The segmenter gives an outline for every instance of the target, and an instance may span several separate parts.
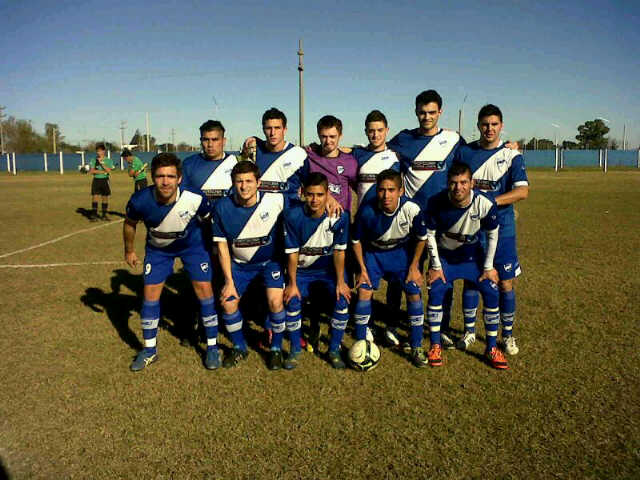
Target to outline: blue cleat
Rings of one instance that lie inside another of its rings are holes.
[[[298,364],[299,359],[302,354],[302,351],[293,351],[288,354],[288,355],[286,359],[283,364],[283,368],[287,370],[291,370],[296,368]]]
[[[205,365],[207,369],[212,370],[218,369],[221,365],[221,359],[219,350],[216,348],[208,348],[206,354]]]
[[[141,350],[138,354],[135,359],[132,363],[130,367],[130,371],[138,371],[142,370],[151,364],[157,361],[158,357],[157,353],[153,353],[146,350]]]

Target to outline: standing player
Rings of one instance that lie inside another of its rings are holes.
[[[108,207],[108,201],[111,194],[109,179],[110,173],[114,166],[112,160],[106,157],[106,149],[104,144],[98,143],[96,146],[96,158],[90,162],[91,168],[89,173],[93,174],[93,178],[91,187],[92,205],[90,220],[95,222],[99,219],[97,211],[100,197],[101,201],[102,220],[108,221],[107,213]]]
[[[147,178],[146,169],[149,164],[141,162],[141,159],[133,155],[129,149],[124,149],[121,154],[121,156],[127,163],[127,167],[128,175],[134,179],[134,193],[147,187]]]
[[[157,360],[156,339],[160,315],[160,297],[166,278],[172,273],[175,258],[179,257],[190,277],[201,306],[201,316],[207,338],[208,345],[205,364],[208,369],[217,369],[221,363],[217,345],[218,319],[214,304],[209,257],[204,245],[198,219],[208,217],[210,208],[207,199],[200,193],[184,190],[179,187],[182,179],[180,161],[173,153],[162,153],[153,158],[151,168],[154,185],[133,194],[128,204],[123,230],[125,260],[133,268],[139,263],[134,247],[137,222],[143,221],[147,229],[144,269],[144,301],[141,313],[144,347],[130,366],[132,371],[140,371]]]
[[[218,255],[225,282],[221,292],[221,304],[224,311],[223,318],[233,344],[233,350],[224,360],[224,367],[232,367],[248,357],[247,347],[242,330],[243,318],[239,308],[239,301],[252,281],[260,281],[264,284],[270,313],[269,318],[273,333],[268,369],[275,370],[282,368],[281,348],[285,327],[285,313],[283,305],[283,290],[284,286],[281,263],[282,248],[281,241],[281,214],[288,204],[282,193],[262,193],[258,191],[260,184],[260,171],[255,163],[248,161],[240,161],[233,168],[231,174],[234,190],[233,195],[220,199],[214,208],[213,231],[213,240],[217,245]]]
[[[494,263],[500,279],[500,305],[502,329],[502,338],[505,350],[510,355],[515,355],[519,352],[512,330],[515,317],[515,294],[514,285],[515,279],[521,272],[516,246],[516,231],[513,204],[528,197],[529,186],[524,159],[517,150],[506,148],[500,139],[500,133],[503,127],[502,111],[496,106],[491,104],[483,106],[478,115],[478,127],[481,137],[479,141],[470,144],[460,149],[457,159],[470,167],[477,188],[493,196],[498,207],[498,217],[500,225],[500,234]],[[469,332],[465,321],[465,334],[459,346],[465,348],[475,340],[475,335]]]
[[[231,187],[231,171],[237,160],[234,155],[225,153],[224,149],[226,142],[225,129],[220,121],[208,120],[200,126],[200,139],[202,152],[188,157],[183,161],[183,173],[185,185],[201,190],[207,197],[212,206],[222,197],[227,195]]]
[[[334,296],[334,307],[330,330],[330,341],[327,359],[335,369],[342,369],[346,367],[340,355],[340,346],[348,320],[348,306],[351,296],[351,291],[345,280],[345,252],[348,240],[349,216],[345,211],[338,217],[329,216],[326,212],[326,205],[328,198],[328,179],[323,173],[313,172],[306,179],[304,185],[305,204],[297,206],[285,212],[284,217],[285,250],[288,260],[287,273],[288,281],[284,293],[284,298],[287,317],[287,327],[291,342],[291,351],[284,364],[285,369],[292,369],[296,367],[301,348],[300,337],[302,300],[310,296],[317,309],[322,309],[320,302]]]
[[[428,282],[430,286],[427,313],[430,330],[431,347],[428,354],[429,364],[434,367],[443,365],[441,346],[441,334],[440,330],[443,313],[443,302],[446,292],[450,290],[455,280],[462,279],[476,285],[482,294],[484,306],[484,317],[487,345],[485,354],[490,365],[498,369],[508,369],[506,359],[496,345],[499,320],[498,293],[497,288],[498,274],[493,265],[499,230],[496,205],[492,200],[482,194],[472,190],[471,171],[466,164],[456,163],[448,170],[448,191],[444,191],[432,197],[425,213],[427,228],[427,238],[430,260],[428,275]],[[487,233],[487,250],[485,256],[479,239],[480,228]]]
[[[355,256],[360,268],[360,273],[357,279],[358,299],[354,314],[357,341],[364,339],[371,314],[371,299],[382,278],[389,282],[393,281],[402,282],[407,298],[407,308],[411,327],[410,332],[411,360],[416,367],[425,367],[428,363],[422,347],[424,314],[420,291],[423,280],[420,261],[425,247],[426,231],[420,207],[414,202],[403,196],[402,178],[399,172],[392,170],[385,170],[377,176],[377,203],[364,203],[358,211],[353,226],[352,240]]]

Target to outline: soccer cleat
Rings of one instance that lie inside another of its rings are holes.
[[[366,337],[365,337],[367,341],[374,342],[374,337],[372,331],[369,327],[367,327],[366,332]]]
[[[474,342],[475,344],[476,338],[475,333],[465,332],[464,336],[456,343],[456,347],[461,350],[467,350]]]
[[[106,213],[105,213],[101,215],[100,219],[104,221],[110,221],[110,219],[107,215]]]
[[[387,328],[385,331],[384,335],[386,343],[391,347],[396,347],[400,346],[400,342],[397,336],[397,333],[395,329],[391,328]]]
[[[411,348],[411,354],[410,356],[412,364],[417,367],[421,368],[425,367],[430,364],[427,358],[422,347]]]
[[[97,214],[93,214],[93,213],[89,216],[89,220],[92,222],[98,222],[99,220],[99,218]]]
[[[513,336],[508,336],[510,337],[503,338],[504,348],[506,353],[509,355],[514,356],[512,355],[517,355],[519,351],[519,349]]]
[[[443,366],[442,350],[440,344],[433,344],[430,349],[428,353],[428,362],[431,367]]]
[[[328,354],[328,360],[331,365],[334,369],[345,369],[346,367],[345,363],[342,359],[340,352],[341,351],[329,351]]]
[[[296,368],[298,364],[299,359],[302,355],[302,351],[296,351],[294,352],[290,352],[287,357],[285,361],[283,363],[283,368],[287,370],[291,370]]]
[[[455,344],[449,335],[444,333],[441,333],[441,343],[442,349],[446,350],[455,349]]]
[[[259,342],[259,347],[265,349],[270,349],[272,341],[273,335],[273,330],[269,328],[270,329],[265,329],[264,333],[264,337]]]
[[[210,370],[214,370],[220,367],[221,363],[219,350],[211,348],[207,350],[205,364],[206,368]]]
[[[151,364],[157,361],[158,357],[157,353],[152,353],[146,350],[141,350],[138,354],[135,359],[132,363],[130,367],[130,371],[138,371],[142,370]]]
[[[269,354],[268,363],[268,369],[273,371],[281,369],[283,366],[283,358],[281,350],[271,350]]]
[[[492,367],[498,369],[507,369],[509,368],[505,357],[501,350],[500,351],[497,347],[493,347],[493,348],[485,353],[487,360]]]
[[[244,350],[234,347],[230,353],[226,356],[223,362],[223,368],[229,368],[236,367],[241,361],[246,360],[248,356],[248,352]]]

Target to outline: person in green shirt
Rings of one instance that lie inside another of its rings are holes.
[[[134,179],[134,192],[136,192],[147,187],[147,175],[146,173],[147,163],[143,163],[141,159],[133,155],[129,149],[123,149],[121,156],[127,163],[128,175]]]
[[[106,157],[106,149],[103,143],[96,144],[96,157],[90,161],[91,168],[89,172],[93,177],[91,188],[92,204],[92,209],[90,219],[92,221],[96,221],[100,218],[108,222],[107,212],[108,208],[108,200],[111,193],[109,178],[111,170],[115,167],[111,159]],[[102,215],[98,218],[98,202],[100,196],[101,198]]]

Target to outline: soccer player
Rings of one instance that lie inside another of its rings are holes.
[[[109,221],[107,214],[109,197],[111,194],[109,179],[110,173],[114,166],[112,160],[106,157],[106,149],[104,144],[98,143],[96,146],[96,158],[90,161],[91,168],[89,172],[93,177],[91,188],[92,204],[92,209],[90,219],[92,221],[96,221],[99,219],[98,214],[98,202],[101,198],[101,201],[102,220]]]
[[[213,241],[217,243],[218,256],[225,282],[222,288],[220,301],[223,309],[224,322],[233,343],[233,348],[222,364],[227,368],[236,366],[249,355],[242,330],[243,318],[239,308],[239,301],[252,281],[261,281],[265,286],[269,309],[269,318],[273,334],[268,366],[271,371],[282,368],[282,341],[286,326],[283,302],[283,279],[281,261],[283,251],[281,235],[281,214],[287,206],[287,199],[282,193],[258,191],[261,182],[259,168],[252,161],[240,161],[233,168],[231,174],[234,191],[233,195],[221,198],[214,207],[213,230]]]
[[[284,292],[284,298],[287,317],[287,330],[290,336],[291,350],[283,365],[286,370],[296,368],[301,349],[300,342],[301,314],[302,300],[309,297],[317,301],[316,308],[322,308],[320,302],[328,297],[334,297],[333,317],[331,321],[328,357],[330,364],[337,369],[345,369],[345,364],[340,355],[340,346],[348,320],[348,307],[352,292],[345,281],[345,252],[348,240],[349,216],[345,211],[338,217],[329,216],[326,212],[329,185],[326,175],[313,171],[304,182],[305,204],[296,206],[284,213],[285,252],[287,256],[287,285]]]
[[[444,191],[430,198],[425,215],[427,227],[427,241],[430,258],[428,274],[428,282],[430,286],[427,313],[430,331],[431,348],[428,353],[429,364],[434,367],[443,365],[440,330],[443,313],[443,302],[446,292],[451,289],[454,280],[461,279],[474,284],[482,294],[484,306],[484,318],[487,344],[485,354],[490,365],[498,369],[508,369],[505,357],[497,347],[496,343],[499,324],[499,297],[497,289],[498,274],[493,265],[499,230],[496,205],[490,198],[472,189],[473,183],[469,166],[456,162],[448,171],[448,191]],[[482,248],[478,235],[481,229],[487,233],[487,243],[486,256]]]
[[[499,276],[501,322],[502,326],[502,339],[506,353],[516,355],[519,350],[513,335],[513,325],[515,318],[515,292],[514,288],[515,278],[522,273],[517,253],[515,220],[513,204],[528,197],[529,186],[524,159],[517,150],[506,148],[500,138],[503,122],[502,112],[497,106],[489,104],[482,107],[478,115],[478,127],[481,137],[479,141],[473,142],[459,150],[457,160],[469,165],[477,188],[492,196],[498,207],[498,216],[500,227],[500,234],[494,263]],[[476,339],[474,334],[468,331],[465,317],[465,338],[470,345]],[[468,322],[475,321],[475,314]]]
[[[428,363],[422,346],[424,314],[420,287],[423,281],[420,261],[425,247],[426,229],[420,207],[403,195],[402,177],[398,171],[388,169],[377,175],[377,203],[364,203],[357,212],[352,231],[352,242],[355,256],[361,270],[357,278],[358,298],[354,313],[357,340],[364,339],[371,314],[371,301],[373,290],[377,290],[381,279],[402,282],[407,299],[407,307],[411,327],[410,332],[411,360],[416,367],[425,367]]]
[[[149,164],[141,162],[141,159],[133,155],[129,149],[124,149],[121,154],[121,157],[127,162],[128,170],[128,175],[134,179],[134,193],[147,187],[147,178],[146,169]]]
[[[201,316],[207,338],[207,349],[205,365],[208,369],[217,369],[221,363],[217,343],[218,319],[215,309],[208,252],[204,245],[199,220],[209,217],[210,209],[207,199],[201,193],[179,188],[182,178],[180,161],[173,153],[163,153],[154,157],[151,166],[153,185],[133,194],[127,206],[123,232],[125,260],[133,268],[139,263],[134,247],[137,222],[143,221],[147,229],[144,265],[144,301],[141,313],[144,347],[130,366],[132,371],[140,371],[158,359],[156,339],[160,315],[160,297],[166,278],[172,273],[175,258],[179,257],[189,275],[201,308]]]
[[[237,160],[234,155],[225,153],[224,149],[226,142],[225,129],[220,121],[208,120],[200,126],[200,139],[202,152],[188,157],[183,161],[183,173],[185,185],[201,190],[207,197],[213,207],[220,198],[227,195],[231,187],[231,171]]]

